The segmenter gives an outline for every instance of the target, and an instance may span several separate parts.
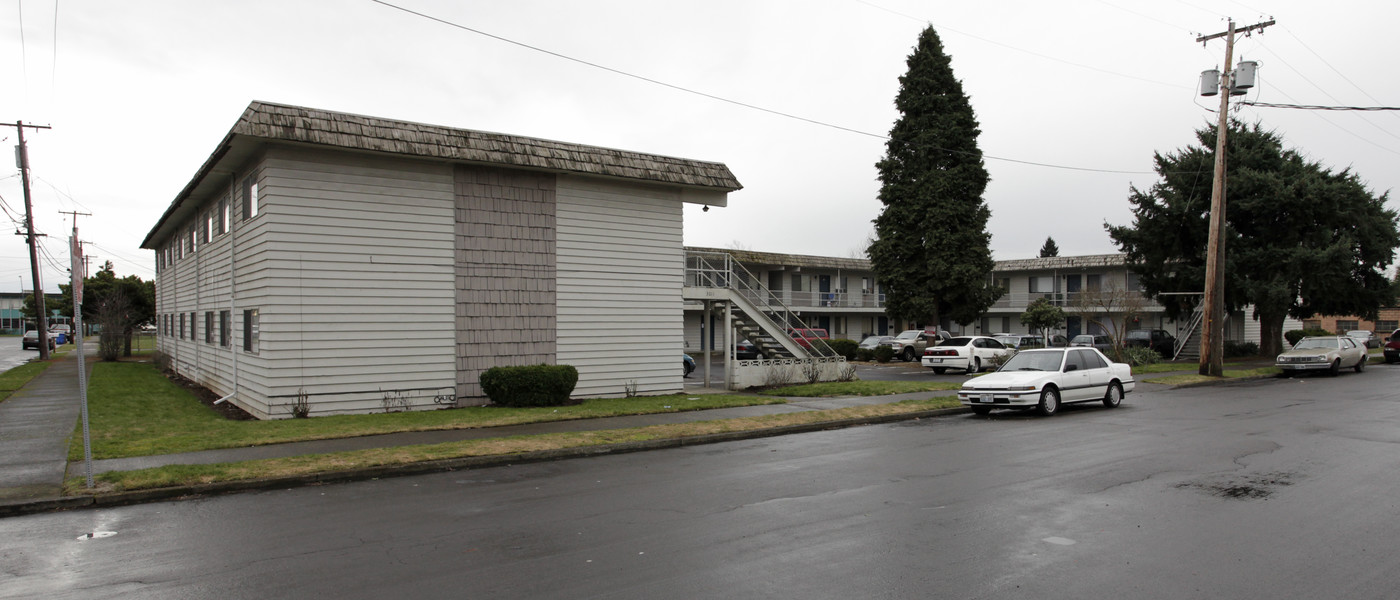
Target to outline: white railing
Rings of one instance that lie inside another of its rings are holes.
[[[786,335],[789,329],[807,329],[808,325],[780,298],[763,285],[757,278],[730,255],[726,253],[696,252],[687,252],[685,286],[730,289],[764,312],[766,317],[782,329],[781,335]],[[836,352],[823,340],[804,338],[799,344],[817,356],[836,356]],[[777,331],[769,334],[778,335]]]

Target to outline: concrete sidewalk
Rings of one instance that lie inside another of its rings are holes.
[[[73,352],[54,360],[50,367],[0,404],[0,506],[60,497],[66,472],[69,442],[81,413],[77,376],[81,362]],[[90,374],[92,361],[86,361]]]

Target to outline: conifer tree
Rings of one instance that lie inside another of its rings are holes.
[[[1059,252],[1057,244],[1054,242],[1053,237],[1048,237],[1045,243],[1042,247],[1039,253],[1039,258],[1053,257],[1057,257]]]
[[[991,214],[982,197],[989,180],[978,144],[979,126],[969,101],[935,30],[930,26],[923,31],[907,63],[895,104],[901,115],[892,128],[885,157],[876,164],[882,185],[878,196],[884,207],[874,222],[877,237],[867,250],[873,269],[886,291],[886,310],[893,316],[935,325],[944,317],[965,325],[979,317],[1003,292],[986,284],[994,266],[989,247],[990,235],[985,227]]]

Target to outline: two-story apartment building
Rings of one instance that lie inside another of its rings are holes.
[[[1142,294],[1137,275],[1130,270],[1122,253],[1004,260],[997,261],[987,283],[1007,290],[979,319],[965,327],[945,319],[938,327],[956,334],[1031,333],[1019,320],[1029,304],[1039,298],[1046,298],[1066,312],[1066,322],[1059,332],[1071,338],[1082,333],[1112,334],[1114,329],[1161,329],[1183,338],[1188,321],[1177,322],[1168,317],[1165,305]],[[687,247],[687,252],[728,253],[812,327],[826,329],[832,338],[860,339],[869,335],[893,335],[905,329],[923,329],[926,324],[895,318],[885,313],[883,289],[868,260],[726,249]],[[686,312],[686,343],[689,350],[700,350],[701,331],[711,331],[713,347],[721,344],[713,323],[707,327],[698,303],[689,303]],[[1259,341],[1258,323],[1245,310],[1227,315],[1226,340]],[[1194,300],[1188,293],[1173,297],[1187,303]],[[1287,327],[1302,326],[1291,321]]]

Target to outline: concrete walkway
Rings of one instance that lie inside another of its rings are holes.
[[[69,442],[81,413],[77,374],[80,363],[74,352],[57,359],[41,374],[0,404],[0,505],[60,497],[66,471]],[[91,360],[87,366],[91,373]]]

